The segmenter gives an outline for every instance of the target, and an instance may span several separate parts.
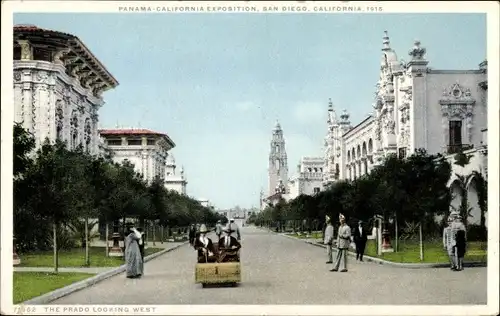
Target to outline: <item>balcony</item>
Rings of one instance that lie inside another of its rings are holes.
[[[473,149],[473,145],[469,144],[456,144],[452,145],[448,145],[447,148],[447,154],[454,154],[462,152],[468,150]]]

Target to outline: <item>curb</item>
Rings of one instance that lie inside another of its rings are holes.
[[[362,257],[368,262],[373,262],[373,263],[390,265],[396,267],[410,269],[438,268],[449,268],[451,264],[445,263],[401,263],[393,262],[365,255]],[[308,244],[322,248],[326,248],[326,246],[322,244],[305,240],[302,240],[298,238],[281,233],[271,232],[278,235],[295,240],[302,241]],[[464,262],[464,267],[487,267],[487,262],[475,262]],[[348,251],[348,255],[355,258],[355,253]],[[335,248],[332,250],[337,251],[337,249]]]
[[[19,303],[19,305],[39,305],[46,304],[50,302],[73,293],[85,288],[89,287],[97,283],[114,276],[119,274],[125,272],[126,268],[125,264],[120,266],[113,269],[96,275],[92,277],[69,285],[44,294],[26,301]],[[188,241],[182,243],[171,248],[160,251],[150,255],[144,258],[144,262],[147,262],[156,258],[164,254],[177,249],[189,243]]]

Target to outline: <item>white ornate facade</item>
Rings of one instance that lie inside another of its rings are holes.
[[[157,177],[163,179],[166,173],[166,162],[169,150],[175,147],[175,143],[165,134],[152,131],[145,129],[103,129],[98,132],[105,141],[105,145],[113,154],[113,160],[120,163],[126,160],[130,161],[134,165],[136,172],[142,174],[145,180],[149,183]]]
[[[74,35],[39,28],[32,25],[16,25],[14,29],[14,99],[15,121],[22,123],[23,127],[34,134],[37,147],[41,145],[46,138],[53,143],[58,139],[66,142],[69,148],[73,149],[80,145],[87,151],[93,154],[98,154],[99,138],[97,127],[98,121],[98,110],[103,105],[102,92],[116,87],[118,83],[115,79],[80,40]]]
[[[182,166],[178,174],[175,168],[177,168],[176,164],[175,159],[171,153],[166,160],[164,180],[164,185],[166,189],[176,191],[180,194],[185,195],[187,194],[187,180],[185,176],[184,169]]]
[[[383,41],[382,55],[379,80],[376,85],[374,113],[357,125],[351,128],[347,121],[342,127],[342,120],[338,123],[330,102],[329,107],[328,133],[325,144],[325,185],[336,180],[334,174],[338,173],[338,179],[354,179],[368,172],[385,156],[391,153],[396,153],[403,157],[412,154],[416,149],[423,148],[432,154],[440,153],[447,154],[481,146],[482,136],[482,129],[486,128],[487,120],[487,79],[486,70],[487,62],[482,62],[478,70],[437,70],[427,67],[428,62],[425,58],[426,49],[420,46],[420,42],[416,41],[414,46],[409,52],[410,60],[406,62],[398,60],[396,53],[390,47],[389,38],[386,31]],[[344,113],[344,119],[349,117]]]
[[[291,178],[288,182],[289,199],[292,199],[302,194],[313,195],[320,192],[322,188],[324,173],[324,158],[320,157],[303,157],[297,167],[297,174]]]

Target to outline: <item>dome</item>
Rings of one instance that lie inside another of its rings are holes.
[[[166,164],[171,166],[175,166],[175,159],[173,155],[172,154],[168,154],[166,161]]]

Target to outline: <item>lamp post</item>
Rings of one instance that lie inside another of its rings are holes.
[[[109,252],[109,256],[114,257],[123,257],[124,255],[123,251],[119,244],[120,237],[119,228],[119,220],[114,220],[113,223],[113,233],[112,237],[113,241],[113,245]]]

